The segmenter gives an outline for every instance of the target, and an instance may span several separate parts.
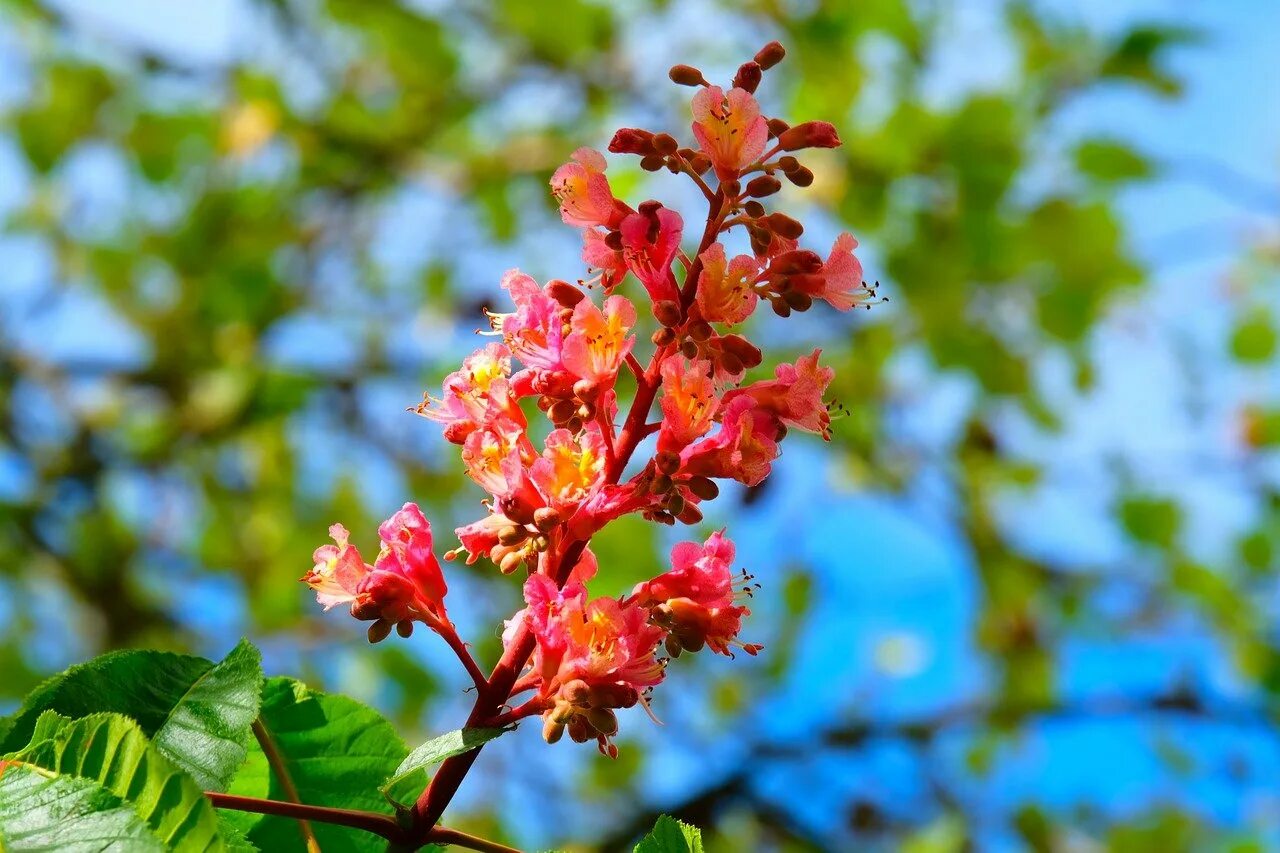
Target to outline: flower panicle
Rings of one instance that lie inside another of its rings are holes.
[[[804,225],[776,204],[819,180],[797,155],[842,144],[835,126],[823,121],[788,122],[766,114],[755,94],[786,51],[773,41],[740,67],[727,86],[716,85],[690,64],[671,68],[672,82],[692,88],[690,138],[638,128],[620,128],[607,146],[612,155],[637,155],[642,170],[682,175],[696,185],[709,204],[703,227],[686,229],[683,214],[655,199],[627,202],[615,196],[605,153],[582,146],[549,179],[563,223],[581,230],[585,275],[543,284],[516,269],[501,277],[510,307],[487,313],[492,335],[413,410],[440,425],[446,440],[458,446],[465,473],[488,495],[483,516],[455,529],[460,546],[444,554],[445,560],[489,561],[503,574],[522,577],[525,607],[506,622],[504,668],[515,672],[507,699],[531,690],[534,697],[500,719],[508,723],[538,713],[546,741],[592,742],[612,757],[619,712],[640,704],[646,711],[671,659],[705,650],[718,655],[757,654],[763,646],[739,638],[759,583],[736,565],[736,548],[724,530],[676,546],[663,569],[622,596],[590,595],[598,564],[589,544],[594,534],[625,514],[666,525],[699,525],[724,480],[755,487],[765,479],[792,429],[832,439],[831,403],[824,400],[836,372],[820,362],[820,349],[774,365],[772,378],[747,378],[766,358],[743,328],[764,303],[780,318],[809,311],[819,301],[841,312],[876,303],[876,288],[865,283],[854,236],[842,233],[825,254],[803,246]],[[445,610],[446,583],[434,553],[431,526],[415,504],[407,504],[379,527],[380,551],[372,564],[366,563],[341,524],[330,529],[334,542],[316,549],[313,569],[304,577],[326,609],[343,603],[357,619],[372,621],[370,640],[381,640],[394,628],[406,636],[419,621],[459,645]],[[651,315],[657,326],[646,342],[637,340]],[[695,249],[685,237],[700,230],[704,236]]]

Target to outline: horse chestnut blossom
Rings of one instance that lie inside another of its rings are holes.
[[[682,213],[653,199],[628,204],[613,195],[604,153],[581,147],[550,179],[563,221],[582,232],[585,275],[542,283],[515,269],[501,278],[512,308],[488,314],[493,341],[478,349],[415,409],[458,445],[467,475],[488,494],[483,516],[453,531],[461,545],[442,554],[446,561],[485,562],[522,582],[525,607],[506,621],[501,659],[486,673],[450,623],[431,525],[410,502],[379,527],[380,552],[369,566],[338,523],[329,530],[335,543],[316,549],[314,568],[303,578],[326,608],[349,603],[352,617],[372,622],[368,637],[375,642],[422,623],[450,646],[476,686],[468,727],[502,728],[540,716],[546,741],[594,742],[609,757],[626,709],[658,705],[669,660],[705,649],[718,655],[761,652],[761,645],[741,639],[756,583],[737,567],[736,548],[724,530],[676,544],[669,561],[631,591],[598,590],[591,536],[616,519],[633,513],[661,525],[698,525],[724,479],[754,486],[767,477],[789,431],[802,429],[830,440],[832,421],[823,399],[834,376],[817,349],[774,367],[773,378],[746,381],[765,356],[740,330],[764,303],[781,318],[823,302],[840,311],[873,304],[875,291],[864,282],[853,236],[842,234],[826,257],[801,246],[804,225],[781,210],[765,207],[786,182],[803,189],[815,178],[795,155],[840,144],[835,128],[817,120],[794,126],[764,115],[753,93],[785,51],[773,42],[740,68],[728,88],[710,85],[696,68],[673,67],[672,81],[698,88],[691,104],[693,145],[686,146],[671,134],[630,127],[618,131],[607,148],[615,155],[638,156],[640,168],[689,179],[708,203],[698,244],[689,245]],[[433,827],[476,757],[477,749],[446,759],[413,809],[412,825]]]

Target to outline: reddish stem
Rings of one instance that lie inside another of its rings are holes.
[[[402,843],[407,840],[405,830],[390,816],[355,810],[333,808],[249,797],[215,792],[206,792],[206,796],[215,807],[284,817],[302,821],[308,820],[345,826],[368,831],[395,843]]]

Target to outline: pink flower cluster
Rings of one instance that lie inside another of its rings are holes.
[[[630,205],[614,196],[601,152],[582,147],[550,179],[564,222],[581,229],[588,278],[541,283],[514,269],[501,279],[513,310],[488,315],[496,341],[473,352],[416,411],[441,425],[446,440],[458,445],[467,475],[490,495],[485,516],[454,531],[461,544],[445,558],[488,559],[504,574],[522,574],[526,607],[507,622],[503,658],[488,677],[481,674],[445,614],[445,582],[433,552],[430,524],[412,503],[379,527],[382,547],[372,566],[365,563],[340,524],[330,529],[336,544],[320,547],[306,580],[326,607],[350,602],[352,616],[373,622],[370,639],[383,639],[394,625],[405,635],[419,620],[448,639],[478,682],[476,719],[501,725],[540,713],[546,740],[596,741],[606,754],[616,754],[617,710],[643,703],[663,678],[666,658],[706,648],[721,655],[761,648],[739,640],[750,577],[735,571],[735,547],[722,532],[674,547],[669,568],[620,598],[588,596],[597,562],[588,545],[595,532],[624,514],[637,513],[657,523],[696,525],[704,519],[701,504],[718,496],[718,479],[756,486],[768,475],[790,428],[830,437],[831,421],[823,398],[834,371],[819,364],[819,350],[775,367],[773,378],[744,383],[748,371],[762,364],[762,353],[737,328],[765,301],[781,317],[823,301],[841,311],[869,303],[875,292],[864,283],[853,236],[842,234],[826,257],[797,245],[804,228],[794,219],[763,204],[787,182],[807,187],[815,177],[791,152],[840,144],[835,129],[822,121],[790,126],[764,116],[753,94],[765,71],[782,58],[776,42],[741,67],[729,91],[707,83],[695,68],[675,66],[672,80],[698,88],[692,102],[694,149],[666,134],[631,128],[617,131],[609,151],[640,156],[643,169],[685,175],[704,193],[709,207],[700,245],[686,252],[682,215],[654,200]],[[643,323],[633,300],[619,291],[630,276],[640,284],[656,324],[647,366],[637,358],[637,328]],[[723,241],[742,234],[744,251],[730,251]],[[533,697],[512,710],[510,699],[526,691]],[[531,423],[532,402],[548,424]],[[598,303],[587,293],[598,286],[604,294]],[[656,400],[660,417],[648,420]]]

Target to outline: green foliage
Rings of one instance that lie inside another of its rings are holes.
[[[409,753],[404,743],[389,722],[378,713],[350,698],[316,691],[289,677],[267,678],[262,691],[261,721],[302,801],[313,805],[354,809],[392,814],[394,810],[378,791]],[[295,820],[244,813],[226,813],[228,819],[262,850],[287,850],[298,843],[299,831]],[[249,758],[230,784],[229,793],[273,799],[291,799],[260,748],[251,748]],[[386,844],[375,836],[359,830],[318,823],[312,827],[324,851],[384,851]]]
[[[14,853],[36,853],[40,851],[58,851],[62,853],[90,853],[118,849],[147,853],[166,849],[132,807],[94,781],[71,776],[51,775],[35,767],[16,765],[0,766],[0,849]]]
[[[42,684],[26,699],[0,744],[0,749],[11,752],[30,740],[38,718],[49,710],[74,718],[97,712],[115,712],[132,718],[153,741],[157,749],[207,789],[222,790],[244,760],[250,725],[256,716],[262,677],[257,650],[243,640],[220,664],[200,658],[149,651],[124,651],[110,654],[76,666]]]
[[[1076,165],[1082,174],[1100,183],[1119,183],[1150,178],[1154,171],[1150,162],[1142,155],[1125,143],[1110,139],[1087,139],[1076,147],[1074,153]]]
[[[657,821],[652,831],[635,846],[635,853],[702,853],[703,847],[700,830],[666,815],[662,815]]]
[[[1231,353],[1239,361],[1251,364],[1264,364],[1270,361],[1276,353],[1277,345],[1277,332],[1269,314],[1264,311],[1252,311],[1241,318],[1232,333],[1230,340]]]
[[[98,713],[74,721],[51,710],[40,715],[28,745],[5,758],[61,776],[90,779],[123,800],[127,800],[166,849],[197,850],[223,850],[216,813],[198,785],[151,744],[136,722],[119,714]]]
[[[393,790],[416,772],[435,765],[453,756],[462,754],[479,747],[509,730],[497,728],[465,728],[446,733],[423,743],[417,747],[402,761],[393,774],[380,788],[384,795],[390,795]]]

